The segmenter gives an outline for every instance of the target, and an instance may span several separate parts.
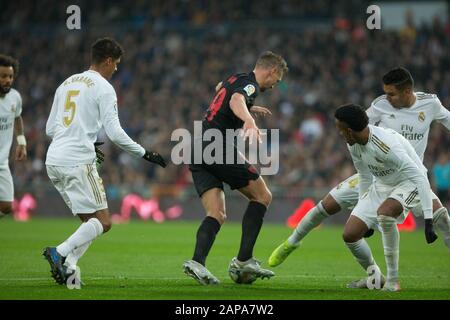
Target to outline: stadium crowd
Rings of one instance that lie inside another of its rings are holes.
[[[45,125],[57,85],[70,75],[88,68],[90,45],[98,35],[113,35],[127,51],[112,82],[118,94],[121,124],[128,134],[148,148],[155,149],[169,160],[174,142],[170,142],[172,130],[179,128],[191,128],[194,120],[200,120],[213,97],[215,85],[233,72],[250,72],[259,53],[269,49],[284,56],[288,63],[290,71],[278,88],[259,97],[257,104],[270,107],[273,113],[271,117],[256,120],[261,128],[280,128],[280,172],[266,178],[274,195],[298,197],[309,195],[319,199],[336,184],[355,172],[348,153],[334,126],[333,111],[339,105],[352,102],[366,106],[382,92],[381,77],[390,68],[400,65],[409,69],[414,77],[416,90],[437,94],[445,107],[450,108],[450,26],[436,19],[431,26],[410,24],[401,31],[376,30],[371,32],[365,28],[365,2],[333,1],[331,6],[324,5],[324,1],[267,1],[263,7],[252,0],[241,3],[230,1],[199,1],[193,6],[189,0],[177,6],[174,1],[137,2],[123,9],[117,1],[81,1],[86,25],[100,17],[103,23],[100,27],[70,31],[65,28],[65,1],[54,7],[47,1],[41,1],[16,15],[14,11],[23,1],[1,3],[0,18],[10,26],[0,31],[2,41],[1,52],[18,58],[22,66],[15,85],[24,100],[23,115],[28,143],[28,161],[22,164],[11,162],[17,192],[48,183],[44,162],[49,141],[45,134]],[[106,159],[101,172],[109,197],[119,196],[121,192],[137,191],[145,195],[151,192],[176,195],[185,190],[193,191],[187,166],[170,164],[165,170],[134,159],[107,142],[103,147]],[[433,184],[449,199],[450,185],[450,135],[444,127],[436,123],[431,130],[425,160]],[[305,18],[311,25],[298,23],[298,18]],[[247,21],[266,21],[260,24]],[[350,3],[346,11],[343,3]],[[99,140],[108,141],[103,135]]]

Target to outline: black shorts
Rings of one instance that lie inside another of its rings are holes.
[[[243,164],[213,164],[209,165],[205,164],[192,164],[188,167],[192,173],[194,183],[197,193],[201,197],[203,193],[213,188],[219,188],[223,190],[223,183],[228,184],[232,190],[239,189],[248,185],[250,180],[256,180],[259,178],[259,174],[256,168],[247,162]]]

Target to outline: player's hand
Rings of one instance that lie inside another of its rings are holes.
[[[27,154],[26,147],[25,145],[17,145],[15,155],[15,160],[18,161],[22,161],[26,159],[27,158]]]
[[[425,235],[427,243],[430,244],[434,242],[438,237],[435,232],[434,230],[433,223],[432,219],[425,219]]]
[[[252,106],[250,109],[251,114],[257,117],[258,115],[262,115],[264,118],[267,115],[272,115],[271,111],[267,108],[259,106]]]
[[[262,137],[261,139],[262,134],[259,129],[256,125],[254,119],[250,119],[246,121],[245,120],[241,133],[241,137],[243,137],[244,141],[248,138],[249,140],[249,144],[252,144],[255,139],[260,143],[262,142]]]
[[[159,153],[150,151],[146,151],[143,157],[143,159],[147,160],[147,161],[155,163],[159,165],[164,168],[165,168],[167,164],[166,163],[162,156]]]
[[[100,166],[104,161],[105,154],[104,156],[104,154],[98,147],[104,144],[104,142],[95,142],[94,144],[96,155],[96,162],[97,168],[98,170]]]

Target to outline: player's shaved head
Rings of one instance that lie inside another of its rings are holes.
[[[401,90],[408,88],[412,88],[414,85],[414,81],[410,72],[405,68],[401,67],[397,67],[389,71],[383,76],[382,80],[384,85],[393,85],[396,89]]]
[[[347,104],[339,107],[335,112],[335,118],[341,122],[345,123],[351,130],[358,132],[362,131],[363,129],[367,127],[369,122],[367,114],[361,106],[353,104]]]
[[[124,51],[120,44],[113,39],[105,37],[107,38],[101,38],[95,41],[96,42],[92,45],[91,52],[91,63],[97,65],[105,61],[106,59],[111,58],[115,60],[119,59],[123,55]]]

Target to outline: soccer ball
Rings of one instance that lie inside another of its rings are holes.
[[[239,284],[252,284],[255,280],[256,282],[257,278],[254,274],[247,272],[243,272],[237,269],[232,268],[229,271],[230,278],[236,283]]]

